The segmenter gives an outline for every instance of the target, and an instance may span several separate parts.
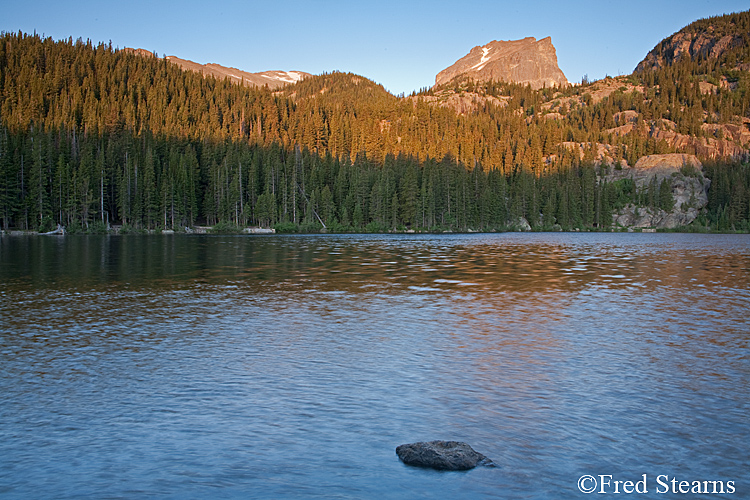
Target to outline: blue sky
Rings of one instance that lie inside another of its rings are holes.
[[[278,69],[305,71],[314,74],[338,70],[356,73],[376,81],[395,94],[432,86],[437,73],[468,53],[471,48],[495,40],[514,40],[530,36],[540,39],[550,35],[557,52],[559,65],[570,82],[578,82],[585,75],[592,79],[631,73],[639,61],[660,41],[696,19],[750,9],[750,1],[696,0],[666,1],[659,0],[583,1],[495,1],[479,0],[445,1],[373,0],[366,2],[330,0],[201,1],[188,0],[169,2],[135,0],[131,2],[0,0],[0,31],[36,33],[56,38],[90,39],[94,43],[111,41],[114,47],[135,47],[205,63],[212,62],[253,72]]]

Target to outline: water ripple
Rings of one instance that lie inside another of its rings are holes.
[[[750,395],[750,245],[747,236],[600,234],[503,234],[499,235],[119,238],[0,239],[0,495],[4,498],[158,497],[355,498],[469,497],[542,498],[575,496],[577,478],[584,474],[608,474],[624,479],[671,474],[690,480],[721,479],[747,484]],[[409,468],[398,462],[393,449],[403,442],[441,438],[466,440],[501,466],[454,475]]]

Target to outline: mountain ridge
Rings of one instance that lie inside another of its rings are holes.
[[[168,61],[185,70],[193,71],[212,76],[220,80],[228,77],[231,81],[242,85],[259,87],[266,86],[273,91],[286,85],[296,83],[313,75],[305,72],[297,71],[272,70],[260,72],[249,72],[232,67],[228,67],[213,63],[203,64],[171,55],[164,58]],[[125,52],[147,57],[155,55],[144,49],[135,49],[125,47]]]

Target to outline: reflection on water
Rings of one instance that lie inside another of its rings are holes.
[[[652,491],[661,473],[687,480],[732,480],[748,488],[749,374],[750,239],[746,236],[633,234],[506,234],[433,236],[53,237],[0,237],[0,494],[3,498],[158,497],[361,498],[462,497],[541,498],[578,496],[576,481],[582,474],[609,474],[626,481],[648,474]],[[465,439],[501,466],[458,474],[442,474],[403,466],[394,455],[397,444],[426,439]]]
[[[522,291],[546,293],[552,290],[570,291],[592,286],[730,286],[748,279],[746,236],[692,235],[561,235],[556,238],[545,235],[533,235],[409,237],[404,236],[198,237],[137,237],[3,238],[0,242],[0,254],[8,265],[2,275],[5,281],[16,279],[38,287],[57,286],[98,288],[104,286],[186,287],[200,283],[226,285],[230,282],[245,288],[273,287],[282,291],[300,287],[307,289],[355,292],[375,288],[379,291],[393,291],[403,288],[415,291]]]

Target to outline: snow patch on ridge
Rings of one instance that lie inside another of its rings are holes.
[[[278,71],[273,73],[273,75],[267,76],[272,79],[289,83],[295,83],[303,79],[304,75],[299,72],[293,71]]]
[[[304,77],[305,76],[301,73],[296,71],[289,71],[288,74],[293,78],[295,82],[297,81],[301,81]]]
[[[475,69],[479,72],[483,68],[490,59],[489,54],[489,53],[491,49],[487,47],[483,47],[482,50],[483,53],[481,58],[479,62],[470,69]]]

